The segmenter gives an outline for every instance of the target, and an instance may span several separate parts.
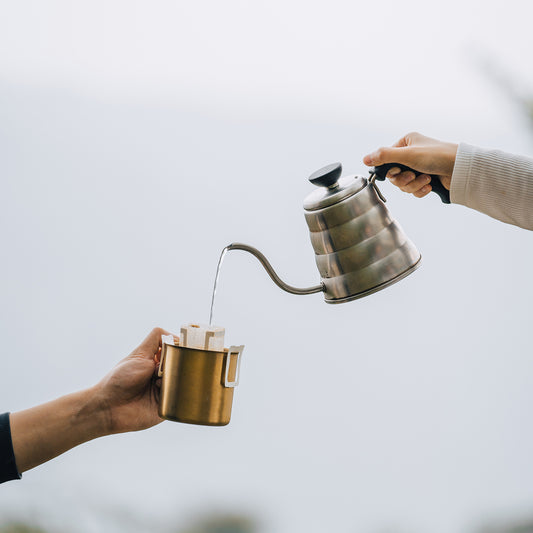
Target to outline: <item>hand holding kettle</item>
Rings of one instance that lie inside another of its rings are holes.
[[[382,148],[364,157],[363,161],[366,165],[375,167],[376,179],[389,178],[391,182],[405,192],[413,194],[417,198],[425,197],[431,191],[437,193],[443,202],[463,205],[488,215],[498,220],[526,229],[533,230],[533,157],[514,154],[495,149],[488,149],[463,143],[457,144],[435,140],[417,133],[409,133],[389,148]]]
[[[391,165],[387,175],[391,182],[404,192],[413,194],[416,198],[422,198],[439,186],[438,182],[432,182],[432,178],[440,181],[445,190],[450,190],[452,176],[458,145],[433,139],[417,133],[409,133],[403,137],[391,147],[384,147],[364,157],[363,162],[369,166],[378,166],[396,163],[410,168],[402,169],[397,166]]]

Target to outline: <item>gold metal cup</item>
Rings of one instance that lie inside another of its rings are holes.
[[[234,386],[238,386],[241,356],[244,346],[233,346],[220,352],[183,347],[163,343],[159,374],[162,378],[159,412],[160,417],[169,420],[193,424],[212,426],[223,426],[230,422],[234,390]]]

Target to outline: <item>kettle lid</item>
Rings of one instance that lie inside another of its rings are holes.
[[[309,177],[309,181],[320,188],[308,195],[304,201],[304,209],[311,211],[316,210],[333,205],[355,194],[365,187],[367,181],[364,177],[355,176],[340,178],[342,171],[342,163],[333,163],[322,168],[316,171]]]

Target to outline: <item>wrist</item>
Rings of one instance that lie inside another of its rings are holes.
[[[109,427],[106,404],[102,400],[98,390],[95,386],[71,394],[65,397],[65,413],[68,417],[68,426],[73,434],[78,436],[79,443],[88,441],[109,434]]]
[[[92,438],[96,438],[114,433],[113,428],[111,408],[110,403],[106,398],[101,386],[96,385],[88,389],[82,391],[83,396],[83,400],[79,410],[76,415],[80,423],[84,425],[92,435]]]

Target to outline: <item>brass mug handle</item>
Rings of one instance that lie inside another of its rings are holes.
[[[231,346],[228,350],[224,385],[228,388],[234,388],[239,384],[241,359],[242,353],[244,349],[244,344],[239,346]],[[237,357],[235,377],[234,381],[229,381],[229,373],[231,362],[231,355],[236,353]]]
[[[166,352],[165,347],[165,345],[175,345],[173,336],[171,335],[162,335],[162,343],[161,358],[158,371],[158,377],[162,377],[163,373],[163,371],[164,357]]]

